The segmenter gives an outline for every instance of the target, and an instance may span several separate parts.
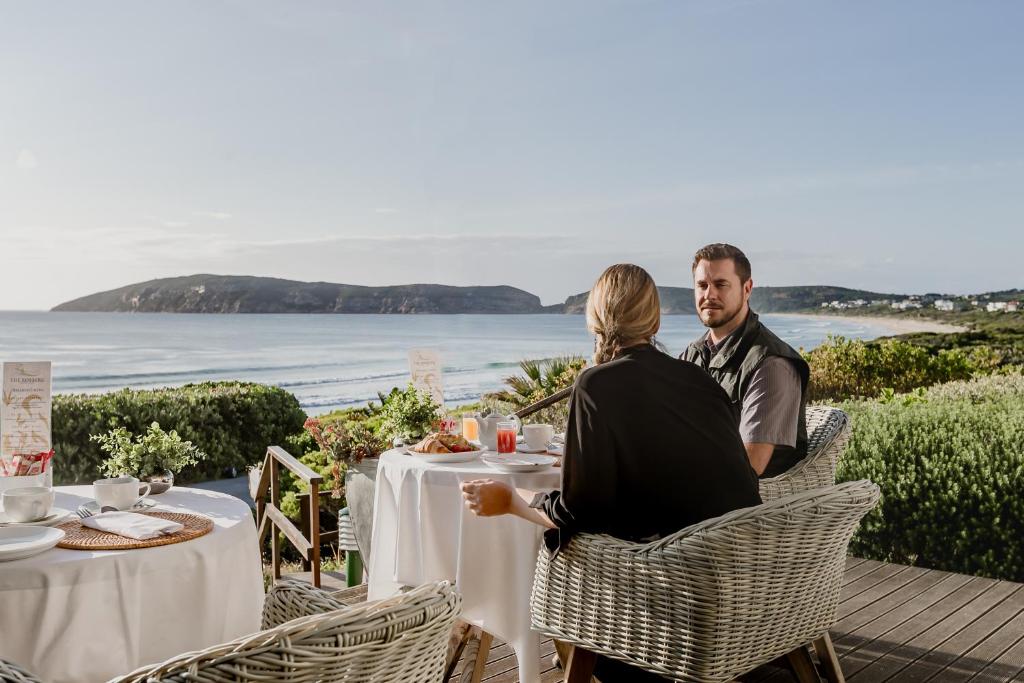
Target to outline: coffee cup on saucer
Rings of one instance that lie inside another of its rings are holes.
[[[532,450],[540,450],[545,449],[554,436],[554,430],[552,425],[544,424],[529,424],[522,427],[525,442],[528,448]]]
[[[52,490],[46,487],[33,486],[9,489],[3,492],[2,499],[5,514],[10,521],[21,523],[38,521],[47,517],[53,505],[54,499],[54,494]]]
[[[150,494],[151,487],[149,483],[144,484],[145,492],[140,497],[139,492],[140,481],[135,477],[124,476],[93,481],[95,499],[100,508],[107,507],[113,507],[119,510],[127,510],[141,502]]]

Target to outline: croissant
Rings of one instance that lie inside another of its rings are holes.
[[[437,434],[430,434],[414,446],[412,450],[419,453],[450,453],[451,451],[442,441]]]

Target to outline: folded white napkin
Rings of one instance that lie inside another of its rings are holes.
[[[185,528],[181,523],[150,516],[129,512],[107,512],[85,518],[81,521],[82,525],[102,531],[138,540],[147,540],[175,533]]]

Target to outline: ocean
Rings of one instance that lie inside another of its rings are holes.
[[[503,378],[516,373],[519,361],[568,354],[590,355],[593,343],[581,315],[229,315],[0,312],[0,361],[51,360],[55,393],[97,393],[123,388],[154,388],[211,380],[244,380],[276,385],[294,393],[309,415],[362,404],[408,381],[408,350],[415,348],[439,349],[443,363],[446,402],[452,406],[476,400],[481,394],[501,388]],[[765,314],[761,320],[794,347],[814,348],[831,333],[853,338],[872,338],[892,333],[876,325],[835,318]],[[695,316],[665,316],[658,339],[675,355],[704,330]]]

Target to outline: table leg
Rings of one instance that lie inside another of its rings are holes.
[[[540,638],[538,634],[531,632],[522,642],[509,644],[513,646],[517,659],[520,683],[540,683]]]

